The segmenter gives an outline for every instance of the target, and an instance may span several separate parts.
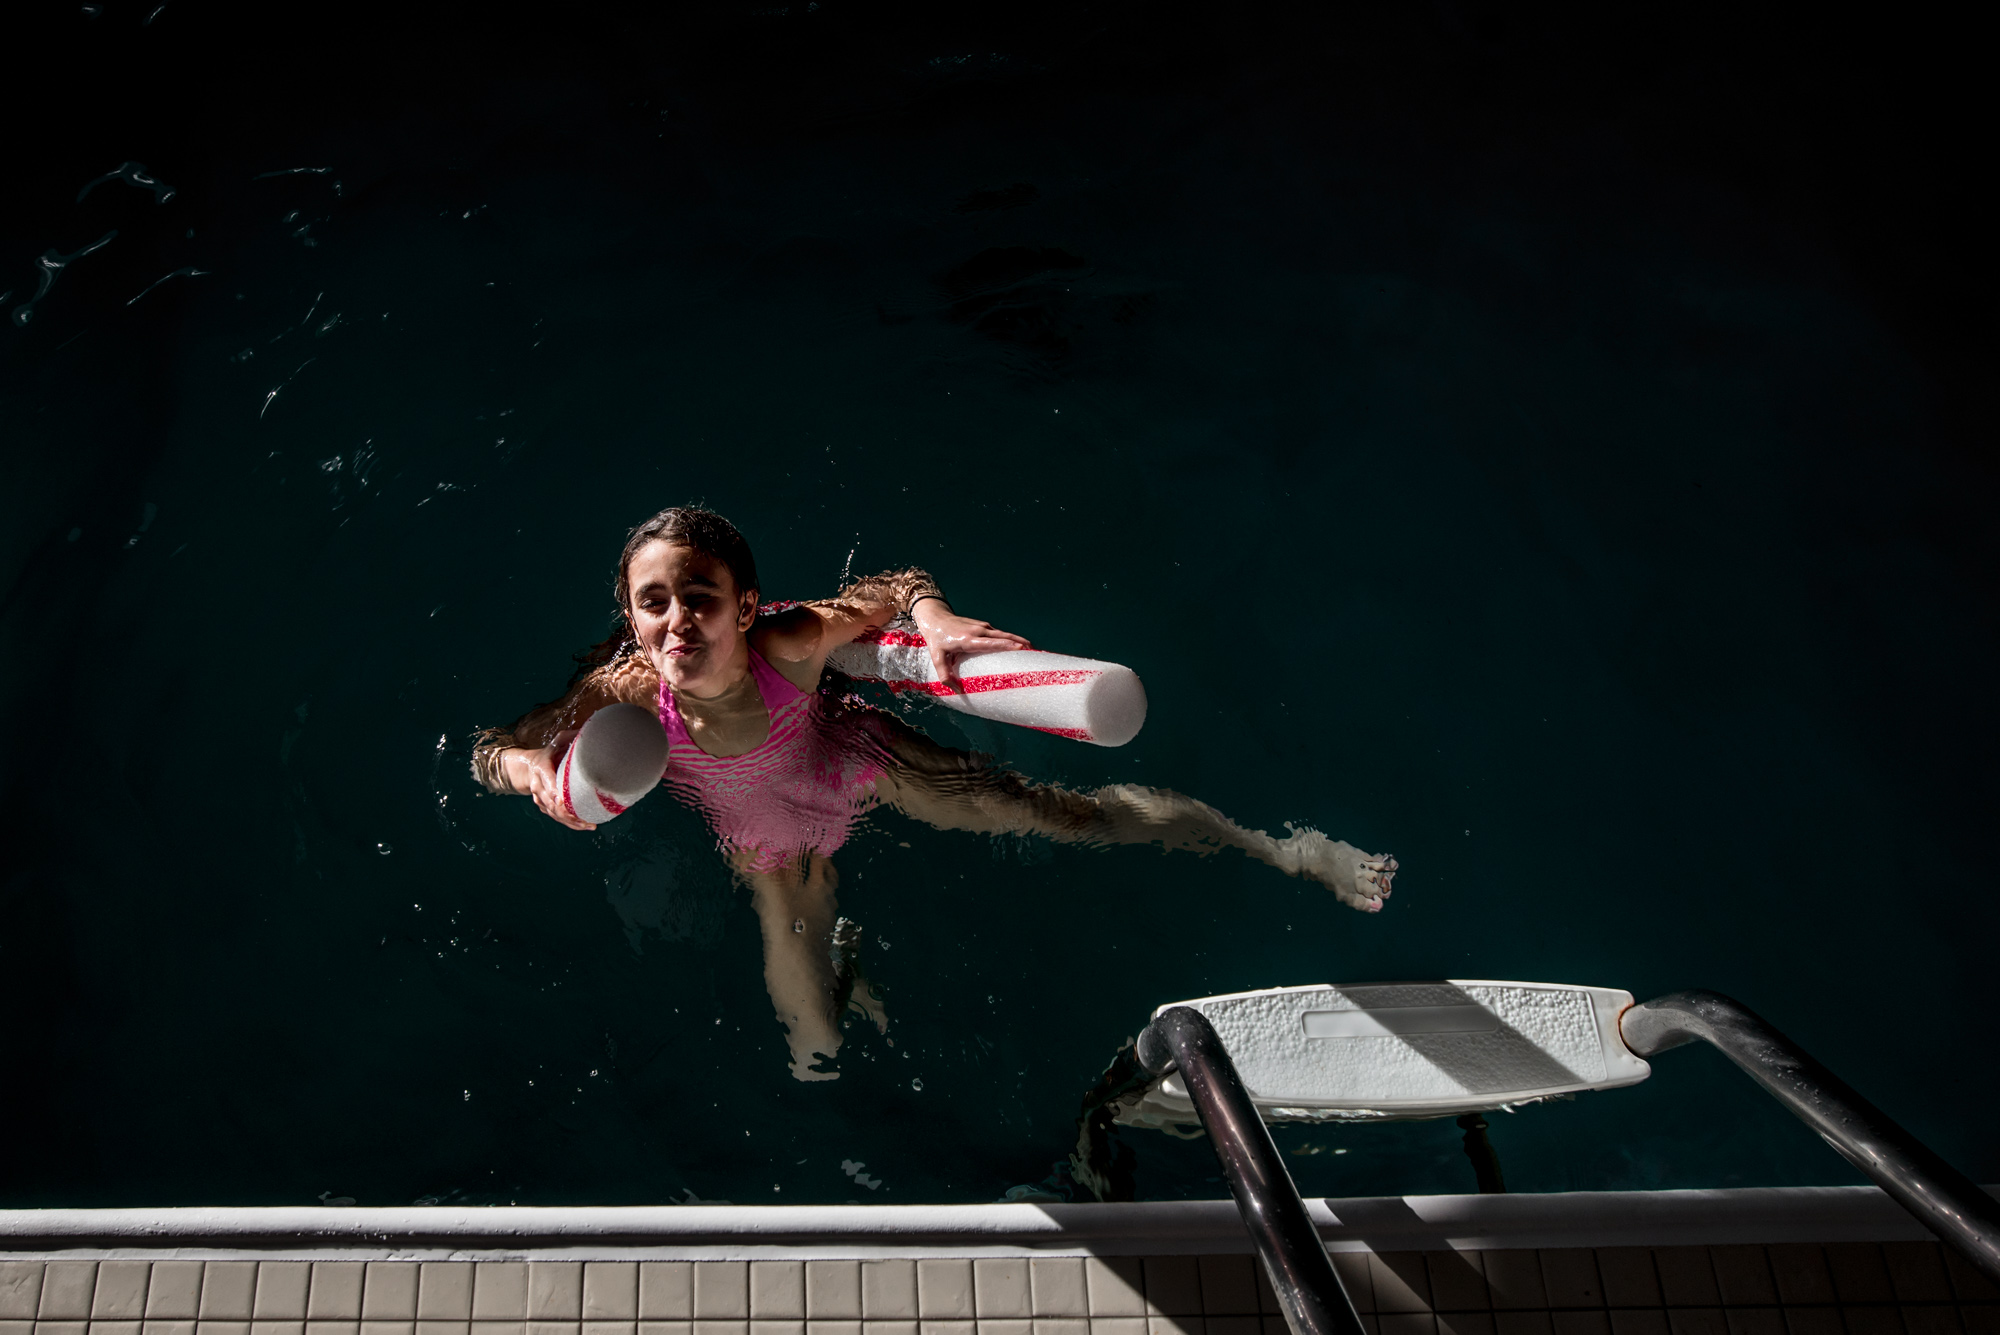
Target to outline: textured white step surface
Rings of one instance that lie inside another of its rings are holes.
[[[1215,996],[1161,1006],[1187,1005],[1212,1023],[1260,1110],[1273,1120],[1444,1116],[1588,1090],[1614,1088],[1644,1080],[1651,1068],[1627,1049],[1618,1034],[1617,1017],[1634,999],[1623,990],[1569,985],[1478,980],[1441,980],[1379,984],[1303,986]],[[1196,1116],[1177,1075],[1170,1075],[1118,1119],[1135,1125],[1192,1124]]]

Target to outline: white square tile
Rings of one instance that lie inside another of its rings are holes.
[[[163,1320],[148,1318],[141,1323],[141,1335],[195,1335],[196,1323],[193,1319],[167,1319]]]
[[[1089,1258],[1084,1261],[1090,1312],[1092,1319],[1102,1316],[1144,1316],[1147,1310],[1144,1296],[1142,1262],[1136,1257]]]
[[[110,1320],[93,1320],[89,1324],[90,1335],[141,1335],[142,1322],[138,1321],[118,1319]]]
[[[384,1319],[364,1319],[359,1325],[359,1335],[415,1335],[416,1322],[412,1318],[407,1320]]]
[[[805,1264],[797,1261],[755,1261],[750,1264],[749,1278],[750,1314],[753,1321],[801,1321],[806,1317]]]
[[[1032,1315],[1054,1317],[1083,1317],[1089,1314],[1088,1294],[1082,1258],[1032,1258],[1030,1264]]]
[[[262,1321],[302,1322],[305,1316],[311,1269],[309,1262],[259,1262],[253,1318]]]
[[[761,1320],[753,1318],[749,1324],[750,1335],[806,1335],[806,1323],[802,1320]]]
[[[865,1321],[909,1321],[917,1318],[919,1312],[916,1262],[908,1260],[863,1261],[860,1266],[863,1313]]]
[[[747,1320],[697,1319],[693,1324],[693,1335],[747,1335],[749,1324]],[[720,1263],[701,1263],[705,1264],[722,1264]]]
[[[251,1323],[246,1320],[209,1320],[203,1319],[197,1321],[196,1327],[197,1335],[251,1335]]]
[[[918,1322],[920,1335],[976,1335],[976,1324],[973,1320],[950,1319],[937,1320],[925,1318]]]
[[[39,1312],[43,1269],[42,1262],[0,1261],[0,1320],[33,1320]]]
[[[1199,1258],[1198,1264],[1203,1312],[1209,1315],[1256,1315],[1259,1311],[1254,1271],[1256,1259],[1247,1255],[1208,1255]]]
[[[1025,1319],[1033,1315],[1029,1271],[1029,1257],[977,1258],[973,1265],[975,1313],[979,1319]]]
[[[565,1322],[531,1319],[526,1324],[526,1335],[581,1335],[580,1322],[574,1321]]]
[[[693,1325],[692,1321],[645,1320],[641,1319],[637,1324],[637,1335],[692,1335]]]
[[[145,1315],[148,1320],[193,1320],[198,1315],[204,1263],[197,1261],[161,1261],[153,1264],[146,1299]]]
[[[1196,1316],[1202,1312],[1200,1279],[1198,1258],[1191,1256],[1169,1256],[1144,1258],[1144,1281],[1148,1316]]]
[[[302,1318],[297,1320],[254,1320],[250,1323],[252,1335],[304,1335],[305,1324]]]
[[[585,1321],[635,1321],[638,1315],[639,1265],[631,1262],[591,1262],[584,1266],[582,1316]]]
[[[481,1261],[473,1264],[472,1321],[520,1323],[527,1316],[527,1289],[528,1267],[526,1262]],[[473,1335],[482,1335],[476,1329]]]
[[[526,1317],[512,1319],[500,1319],[496,1318],[480,1319],[476,1318],[469,1323],[469,1335],[525,1335]],[[477,1292],[477,1285],[475,1281],[475,1301]]]
[[[809,1335],[863,1335],[864,1329],[863,1323],[857,1320],[831,1319],[833,1320],[811,1320],[808,1329]]]
[[[689,1321],[694,1316],[694,1263],[685,1261],[641,1263],[638,1296],[638,1318],[642,1321]]]
[[[201,1321],[246,1322],[253,1316],[257,1266],[255,1261],[210,1261],[205,1263],[198,1316]],[[197,1335],[210,1335],[205,1330]]]
[[[469,1321],[431,1320],[420,1317],[416,1324],[416,1335],[469,1335]],[[466,1298],[469,1304],[469,1285]]]
[[[1377,1316],[1381,1335],[1437,1335],[1437,1319],[1431,1313],[1385,1312]],[[1210,1335],[1221,1335],[1211,1325]],[[1546,1322],[1546,1314],[1534,1314],[1543,1317]]]
[[[1129,1329],[1118,1331],[1116,1335],[1145,1335],[1143,1318],[1098,1318],[1094,1319],[1037,1317],[1033,1322],[1034,1335],[1098,1335],[1121,1322],[1129,1323]]]
[[[748,1285],[749,1265],[745,1262],[698,1262],[694,1268],[694,1315],[696,1320],[747,1321],[749,1314]]]
[[[915,1320],[894,1320],[872,1321],[862,1323],[863,1335],[919,1335],[919,1323]]]
[[[958,1258],[928,1258],[917,1261],[919,1316],[926,1323],[934,1321],[969,1320],[975,1315],[971,1260]]]
[[[624,1321],[597,1319],[586,1319],[582,1324],[582,1335],[637,1335],[635,1321],[628,1320]]]
[[[74,1321],[38,1321],[33,1328],[38,1335],[87,1335],[89,1322],[82,1320]]]
[[[367,1265],[362,1262],[314,1262],[307,1311],[307,1321],[358,1322],[361,1316],[363,1287]],[[332,1332],[312,1332],[308,1335],[332,1335]]]
[[[862,1317],[860,1262],[851,1260],[807,1261],[805,1268],[806,1314],[818,1330],[820,1322],[835,1320],[855,1321]]]
[[[1262,1317],[1258,1315],[1205,1315],[1203,1319],[1206,1325],[1207,1335],[1261,1335]]]
[[[1033,1320],[1011,1318],[991,1319],[981,1318],[976,1323],[978,1335],[1033,1335]]]
[[[106,1261],[99,1264],[90,1313],[93,1321],[132,1321],[142,1318],[151,1263],[146,1261]]]
[[[416,1318],[420,1266],[411,1262],[369,1262],[366,1267],[361,1315],[363,1321],[413,1323]],[[365,1329],[361,1335],[371,1335]]]
[[[32,1319],[18,1319],[0,1318],[0,1335],[34,1335],[35,1323]]]
[[[1369,1282],[1372,1293],[1372,1310],[1381,1313],[1419,1314],[1432,1312],[1434,1308],[1429,1282],[1426,1258],[1422,1252],[1389,1252],[1385,1254],[1367,1254]]]
[[[359,1335],[359,1318],[351,1321],[325,1320],[308,1320],[305,1324],[306,1335]]]
[[[417,1316],[419,1321],[464,1322],[470,1320],[476,1264],[466,1262],[423,1262],[420,1267]],[[427,1335],[420,1327],[418,1335]],[[442,1331],[428,1335],[444,1335]]]
[[[580,1262],[533,1262],[529,1264],[527,1313],[531,1321],[578,1322],[582,1314],[583,1268]]]
[[[1377,1310],[1373,1284],[1372,1254],[1364,1251],[1356,1252],[1333,1252],[1329,1257],[1343,1290],[1359,1314],[1371,1313]]]
[[[41,1288],[38,1316],[41,1321],[80,1320],[89,1318],[92,1295],[96,1280],[97,1262],[49,1262],[44,1270]]]

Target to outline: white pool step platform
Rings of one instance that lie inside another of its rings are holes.
[[[1213,996],[1161,1006],[1154,1015],[1183,1004],[1203,1014],[1215,1028],[1259,1111],[1270,1121],[1336,1121],[1445,1117],[1634,1084],[1648,1077],[1650,1066],[1624,1046],[1617,1018],[1635,999],[1622,989],[1559,984],[1481,980],[1437,980],[1391,983],[1299,986]],[[1118,1110],[1117,1121],[1134,1126],[1193,1126],[1199,1119],[1176,1072]]]

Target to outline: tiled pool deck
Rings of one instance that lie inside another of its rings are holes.
[[[1283,1335],[1284,1324],[1225,1202],[1104,1215],[1122,1207],[1056,1207],[1054,1230],[937,1228],[918,1210],[890,1229],[854,1224],[854,1211],[649,1211],[656,1246],[635,1240],[630,1214],[596,1241],[527,1224],[544,1211],[450,1212],[487,1232],[447,1243],[444,1223],[419,1236],[405,1224],[416,1211],[199,1211],[230,1226],[147,1227],[177,1212],[0,1212],[0,1335]],[[1313,1203],[1334,1259],[1371,1335],[2000,1335],[2000,1290],[1901,1219],[1871,1190],[1800,1193],[1659,1193],[1700,1198],[1662,1213],[1648,1194],[1552,1198],[1421,1198]],[[1615,1202],[1630,1199],[1638,1215],[1620,1222]],[[339,1229],[297,1226],[336,1215]],[[1139,1255],[1150,1232],[1167,1244]]]

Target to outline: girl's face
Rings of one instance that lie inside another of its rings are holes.
[[[631,602],[628,612],[639,643],[669,687],[678,693],[706,699],[731,687],[749,668],[747,631],[756,619],[757,593],[738,591],[734,578],[724,563],[686,547],[657,539],[638,550],[626,569]]]

